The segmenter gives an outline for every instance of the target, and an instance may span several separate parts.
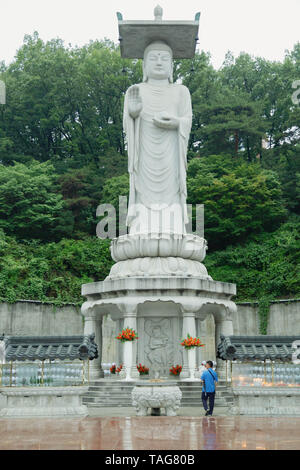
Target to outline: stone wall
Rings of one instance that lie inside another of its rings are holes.
[[[0,303],[0,334],[23,336],[28,336],[66,335],[78,335],[83,334],[83,318],[80,311],[80,308],[72,305],[68,305],[61,307],[57,307],[52,305],[34,301],[20,301],[15,303]]]
[[[197,349],[197,361],[199,365],[202,361],[211,360],[215,361],[215,330],[214,319],[212,313],[203,321],[197,320],[197,336],[199,336],[202,342],[205,346]]]
[[[237,311],[233,316],[233,323],[234,335],[259,335],[259,325],[258,306],[255,304],[237,304]]]
[[[290,335],[292,336],[300,334],[300,300],[296,301],[280,301],[275,303],[271,305],[269,319],[269,324],[267,334],[272,335]]]
[[[300,334],[300,299],[298,300],[280,300],[271,304],[269,314],[267,334],[270,335],[279,335],[292,336]],[[258,303],[240,303],[237,305],[238,309],[233,318],[234,332],[235,335],[259,335],[259,326]]]
[[[0,334],[13,335],[70,335],[83,334],[83,318],[78,307],[71,305],[59,307],[35,301],[20,301],[13,304],[5,303],[0,303]],[[284,300],[271,304],[270,308],[268,332],[269,335],[300,335],[300,300]],[[259,335],[258,303],[239,303],[237,312],[233,317],[234,335]],[[198,361],[210,359],[214,360],[215,341],[214,336],[214,323],[213,316],[209,315],[205,321],[197,322],[197,333],[206,346],[198,349]],[[119,329],[109,316],[105,316],[103,324],[103,352],[102,363],[121,362],[117,356],[117,345],[114,339]]]

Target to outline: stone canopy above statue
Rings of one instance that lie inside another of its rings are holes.
[[[154,41],[162,41],[168,44],[172,50],[174,59],[193,58],[195,54],[196,45],[198,40],[198,34],[200,13],[196,13],[194,21],[166,21],[162,20],[163,9],[158,5],[154,10],[155,19],[150,21],[124,21],[121,13],[117,13],[119,30],[119,36],[121,55],[124,58],[138,59],[143,57],[145,48]]]

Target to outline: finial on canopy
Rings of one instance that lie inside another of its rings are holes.
[[[163,11],[162,7],[159,5],[157,5],[154,10],[154,16],[156,21],[162,21]]]

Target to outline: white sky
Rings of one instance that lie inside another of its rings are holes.
[[[292,49],[295,43],[300,41],[300,0],[188,0],[182,1],[174,0],[0,0],[0,59],[8,63],[13,59],[16,50],[22,45],[24,34],[32,34],[36,29],[43,40],[59,37],[69,44],[81,46],[91,39],[102,39],[106,37],[116,42],[118,38],[116,11],[121,11],[125,20],[144,19],[153,19],[153,10],[158,1],[164,10],[164,20],[193,20],[196,12],[201,11],[200,28],[200,50],[211,51],[214,67],[220,67],[227,51],[231,50],[236,56],[242,51],[274,60],[282,60],[286,49]]]

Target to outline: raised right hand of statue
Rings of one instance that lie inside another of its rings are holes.
[[[130,116],[134,119],[135,119],[139,116],[142,109],[142,100],[140,94],[139,87],[136,85],[132,85],[128,90],[128,108]]]

